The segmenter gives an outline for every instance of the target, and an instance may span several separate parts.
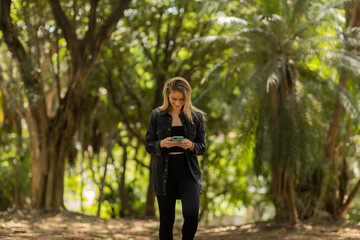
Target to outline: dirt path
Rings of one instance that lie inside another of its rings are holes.
[[[57,214],[49,213],[45,214],[16,212],[11,214],[5,213],[0,213],[0,239],[88,239],[109,239],[148,240],[157,239],[158,221],[154,220],[101,219],[76,213],[66,212],[62,212]],[[360,224],[353,224],[345,223],[340,225],[312,226],[302,224],[296,227],[292,227],[286,224],[277,224],[273,222],[264,222],[260,223],[247,224],[237,227],[233,226],[223,227],[209,227],[200,225],[195,240],[232,240],[236,239],[247,240],[253,240],[264,239],[268,240],[283,239],[305,240],[326,239],[360,239]],[[182,222],[176,222],[174,229],[175,240],[180,240]]]

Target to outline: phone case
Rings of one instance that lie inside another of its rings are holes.
[[[172,141],[176,141],[179,142],[183,140],[185,138],[182,136],[173,136],[173,137]]]

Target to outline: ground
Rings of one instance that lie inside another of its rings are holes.
[[[48,213],[28,212],[18,211],[13,213],[0,212],[0,239],[35,239],[39,240],[50,239],[84,239],[88,240],[93,239],[113,239],[144,240],[157,239],[158,224],[158,220],[132,219],[103,219],[72,212]],[[303,223],[293,226],[286,223],[264,222],[259,222],[237,226],[231,226],[211,227],[200,224],[195,240],[229,240],[242,239],[240,240],[277,239],[311,240],[320,239],[360,239],[360,224],[349,223],[318,225],[308,225]],[[180,240],[182,222],[176,222],[174,229],[175,240]]]

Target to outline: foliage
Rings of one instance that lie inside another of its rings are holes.
[[[201,197],[203,220],[208,221],[223,214],[243,214],[243,208],[256,209],[252,220],[268,219],[266,212],[273,207],[274,195],[271,191],[273,164],[287,164],[295,175],[296,203],[300,219],[306,219],[312,216],[316,200],[321,190],[321,179],[329,166],[325,159],[325,144],[339,88],[337,83],[343,67],[351,73],[346,89],[340,89],[345,113],[339,126],[338,143],[344,142],[345,146],[339,154],[347,161],[351,180],[350,188],[356,184],[359,154],[358,127],[360,118],[359,103],[359,59],[356,51],[345,51],[348,41],[358,47],[358,34],[346,30],[342,2],[335,1],[273,0],[212,1],[186,0],[163,1],[137,0],[132,2],[95,65],[87,81],[80,127],[72,141],[76,154],[67,162],[64,195],[66,208],[95,215],[98,209],[101,181],[106,167],[107,169],[100,217],[111,218],[127,216],[141,216],[145,214],[149,177],[150,157],[144,149],[144,137],[150,111],[161,104],[161,92],[164,81],[174,76],[184,76],[193,86],[193,103],[207,113],[206,131],[208,148],[205,156],[199,158],[203,176],[204,188]],[[61,97],[65,94],[70,85],[66,77],[69,73],[71,56],[61,32],[51,17],[51,9],[46,2],[13,1],[12,11],[18,31],[22,33],[22,42],[31,49],[37,49],[31,56],[35,64],[32,69],[42,69],[45,93],[52,95],[63,78]],[[1,75],[0,121],[1,127],[0,171],[1,199],[0,208],[5,209],[12,205],[15,179],[13,160],[19,159],[19,188],[25,200],[29,195],[28,190],[31,175],[28,144],[23,143],[21,149],[16,149],[21,138],[6,122],[10,119],[5,110],[28,105],[28,95],[23,84],[4,44],[0,41]],[[88,1],[62,1],[62,5],[74,27],[79,38],[84,39],[91,9]],[[271,124],[272,109],[270,94],[274,86],[284,86],[289,78],[294,85],[294,105],[284,105],[284,114],[277,116],[276,124]],[[108,5],[116,1],[99,1],[98,21],[107,18],[110,13]],[[359,219],[356,198],[348,217],[353,220]],[[27,128],[22,126],[24,142],[28,141]],[[56,101],[47,104],[57,110]],[[56,52],[50,55],[52,41]],[[43,68],[48,57],[52,61]],[[16,121],[24,117],[14,114]],[[290,77],[283,77],[286,71]]]
[[[233,109],[227,112],[234,113],[232,123],[237,122],[241,132],[247,133],[243,138],[243,143],[249,143],[249,139],[256,138],[256,144],[253,148],[255,153],[254,158],[254,169],[257,174],[272,173],[272,190],[286,183],[277,182],[282,173],[274,172],[278,165],[292,168],[298,179],[294,183],[298,183],[298,204],[301,205],[305,199],[317,198],[320,191],[321,176],[315,176],[320,168],[320,175],[329,165],[323,161],[325,148],[324,143],[319,139],[326,139],[332,112],[326,111],[332,108],[337,95],[336,77],[337,67],[346,65],[347,69],[356,74],[358,67],[358,60],[355,52],[346,52],[339,36],[343,23],[338,2],[330,1],[325,3],[317,4],[310,1],[258,1],[258,13],[245,18],[237,18],[233,16],[224,17],[220,24],[227,22],[233,23],[226,26],[232,32],[225,36],[210,36],[196,40],[205,45],[227,42],[232,51],[229,57],[213,68],[206,79],[218,80],[218,84],[230,79],[239,79],[229,89],[237,90],[229,94],[232,103]],[[358,105],[355,96],[344,90],[344,106],[356,121]],[[308,210],[298,206],[301,218],[310,217]],[[305,181],[307,195],[303,196],[303,181]],[[274,99],[281,99],[274,106]],[[274,93],[273,88],[277,88],[278,93]],[[314,208],[315,203],[308,203],[310,204]],[[274,197],[279,193],[273,192]]]
[[[25,146],[21,146],[21,150],[19,147],[18,139],[16,134],[11,132],[4,134],[4,131],[1,135],[0,142],[6,144],[1,144],[0,151],[0,185],[2,186],[0,192],[0,210],[2,211],[10,209],[15,207],[15,191],[17,191],[20,206],[27,207],[29,204],[30,191],[29,193],[31,170],[31,162],[27,150]]]

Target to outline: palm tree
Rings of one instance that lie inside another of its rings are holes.
[[[317,4],[309,0],[296,0],[290,1],[272,0],[270,1],[258,1],[257,12],[246,20],[234,17],[221,17],[219,22],[228,24],[231,34],[224,36],[214,36],[198,39],[200,42],[220,45],[225,43],[232,51],[228,58],[219,63],[211,72],[207,78],[225,80],[230,76],[239,79],[233,89],[239,89],[231,94],[238,104],[234,104],[234,119],[240,119],[239,123],[242,131],[244,141],[255,141],[254,167],[257,173],[266,175],[269,171],[271,179],[270,186],[276,211],[276,220],[290,220],[291,224],[296,224],[299,218],[309,217],[314,213],[315,203],[320,193],[319,183],[314,183],[314,188],[305,190],[314,196],[308,201],[310,208],[303,206],[304,194],[297,195],[299,184],[294,184],[300,180],[300,176],[310,177],[316,175],[315,170],[319,165],[319,159],[325,156],[324,146],[320,143],[325,127],[324,121],[327,115],[314,106],[324,102],[320,98],[325,92],[336,97],[336,91],[332,84],[323,84],[329,81],[320,70],[314,68],[305,61],[318,58],[323,52],[320,48],[316,49],[320,37],[329,41],[339,42],[338,36],[326,36],[318,31],[320,21],[326,19],[335,24],[337,20],[335,15],[339,2],[329,1]],[[208,81],[208,85],[217,85],[216,81]],[[320,125],[320,130],[313,128]],[[223,74],[230,71],[232,74]]]

